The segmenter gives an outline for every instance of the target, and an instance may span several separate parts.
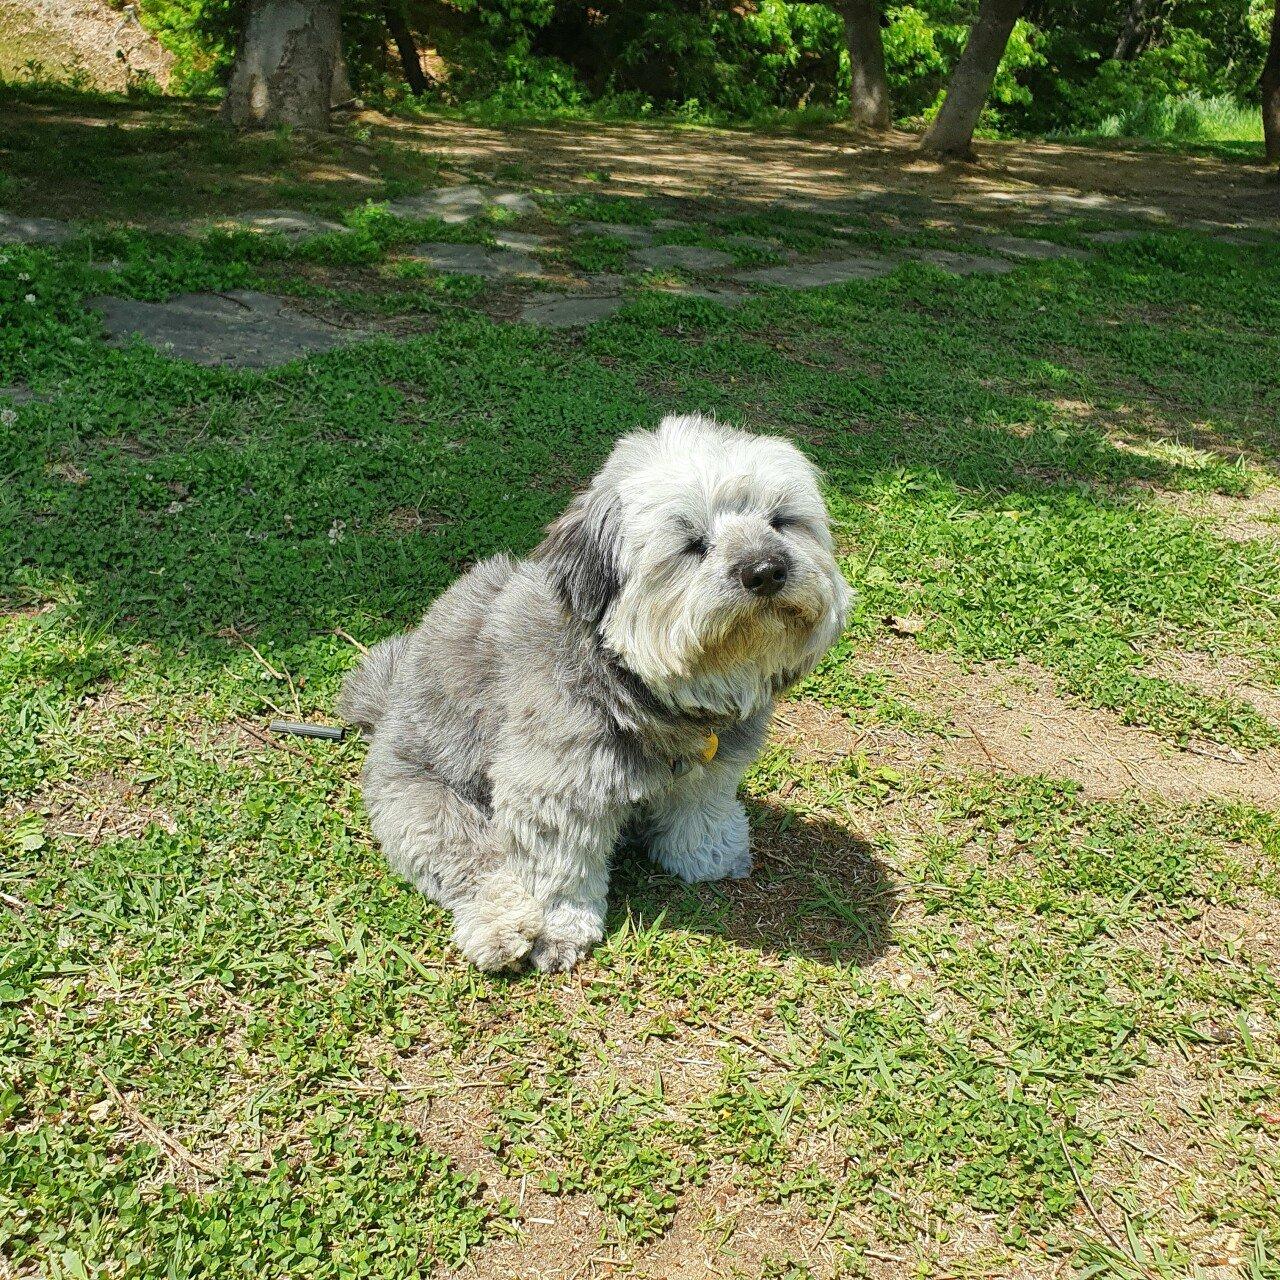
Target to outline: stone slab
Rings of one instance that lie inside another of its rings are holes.
[[[1070,259],[1080,261],[1089,260],[1092,256],[1087,250],[1050,241],[995,233],[983,233],[978,238],[984,247],[1008,256],[1036,260]]]
[[[520,314],[520,321],[548,328],[563,329],[582,327],[608,317],[620,309],[624,300],[621,296],[553,295],[544,294],[526,303]]]
[[[494,207],[521,216],[537,213],[537,205],[528,195],[518,192],[485,189],[473,183],[459,186],[438,189],[412,196],[401,197],[387,203],[388,212],[399,217],[414,219],[437,219],[448,224],[458,224],[479,216]]]
[[[890,258],[857,257],[845,259],[750,269],[734,273],[731,279],[746,285],[802,289],[881,277],[894,270],[897,264]]]
[[[694,271],[715,270],[732,264],[732,256],[722,251],[693,245],[668,245],[651,245],[637,250],[635,256],[638,262],[651,269],[676,268]]]
[[[70,224],[56,219],[37,217],[24,217],[0,213],[0,244],[55,244],[69,239],[77,234],[77,229]]]
[[[292,240],[319,235],[345,232],[349,229],[342,224],[300,211],[287,209],[267,209],[247,212],[225,220],[225,224],[246,230],[269,234],[280,234]]]
[[[650,227],[628,224],[614,224],[594,221],[571,224],[570,231],[576,235],[590,235],[620,240],[633,246],[650,246],[654,240],[654,232]]]
[[[493,206],[519,216],[529,216],[539,212],[538,205],[528,194],[507,191],[491,194],[491,202]]]
[[[533,233],[501,230],[494,234],[494,242],[498,247],[524,252],[535,251],[545,247],[548,241],[546,236]]]
[[[410,247],[405,251],[407,256],[426,263],[438,270],[455,274],[474,275],[490,279],[515,276],[534,277],[544,274],[541,264],[526,254],[514,250],[480,245],[443,242],[427,242]]]
[[[911,258],[931,264],[948,273],[963,276],[988,274],[993,275],[1005,274],[1015,269],[1015,264],[1004,259],[931,248],[910,248],[904,251]]]
[[[448,223],[464,222],[483,213],[488,203],[482,189],[474,184],[434,190],[417,195],[401,197],[388,202],[387,211],[395,216],[413,219],[435,218]]]
[[[17,384],[6,386],[0,386],[0,405],[9,407],[25,405],[36,399],[35,393],[24,385]]]
[[[1149,233],[1145,231],[1133,229],[1116,229],[1085,233],[1087,239],[1094,243],[1101,244],[1111,244],[1131,242],[1143,238]]]
[[[161,304],[111,297],[90,298],[87,305],[100,312],[113,345],[123,345],[136,336],[163,354],[205,365],[235,368],[263,368],[345,346],[369,336],[362,330],[336,327],[315,318],[285,310],[286,300],[254,291],[240,290],[221,294],[193,293],[178,295]]]

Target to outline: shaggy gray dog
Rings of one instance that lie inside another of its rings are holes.
[[[345,682],[338,710],[372,737],[364,773],[364,796],[374,832],[395,869],[454,915],[456,943],[479,968],[494,971],[529,960],[542,971],[568,970],[602,937],[611,855],[624,833],[639,838],[659,865],[688,882],[747,876],[751,867],[746,814],[735,790],[763,743],[775,696],[816,664],[842,630],[849,595],[833,556],[828,517],[810,463],[786,440],[751,436],[691,415],[622,438],[587,490],[575,499],[526,561],[501,555],[478,564],[435,601],[416,632],[378,643]]]

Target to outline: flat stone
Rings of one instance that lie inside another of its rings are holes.
[[[1080,261],[1089,260],[1092,255],[1086,250],[1077,247],[1062,245],[1051,241],[994,233],[982,233],[979,238],[984,247],[1009,256],[1036,260],[1069,259]]]
[[[434,190],[414,196],[401,197],[388,203],[387,211],[395,216],[412,219],[424,219],[433,218],[451,224],[464,222],[483,213],[487,207],[488,201],[482,188],[474,184]]]
[[[620,240],[634,246],[650,246],[654,241],[654,232],[650,227],[628,224],[614,224],[594,221],[571,224],[570,231],[576,235],[590,235]]]
[[[519,315],[522,322],[548,328],[565,329],[585,326],[614,314],[624,304],[621,296],[594,297],[583,295],[543,295],[526,304]]]
[[[111,297],[90,298],[87,305],[100,312],[113,345],[124,345],[135,335],[163,354],[205,365],[238,368],[263,368],[348,345],[369,336],[361,330],[336,327],[315,318],[285,310],[286,300],[246,289],[219,294],[197,293],[178,295],[161,304]]]
[[[226,220],[226,224],[246,230],[269,234],[277,234],[294,239],[326,234],[347,232],[348,228],[337,222],[299,211],[286,209],[267,209],[247,212]]]
[[[1008,273],[1014,269],[1014,264],[1002,259],[937,249],[919,248],[910,248],[905,251],[907,255],[917,260],[927,262],[949,273],[961,276],[988,274],[995,275]]]
[[[787,251],[785,247],[770,239],[760,236],[745,234],[735,234],[725,237],[723,242],[732,246],[774,253]]]
[[[635,256],[640,263],[651,269],[678,268],[696,271],[712,270],[732,264],[732,257],[723,251],[688,245],[654,245],[638,250]]]
[[[662,286],[652,290],[650,295],[664,295],[684,297],[692,297],[714,302],[727,307],[734,307],[748,300],[750,295],[739,293],[729,289],[680,282],[676,284]]]
[[[388,203],[387,211],[396,216],[413,219],[436,219],[449,224],[458,224],[479,216],[491,209],[501,209],[519,216],[526,216],[538,212],[538,205],[529,195],[520,192],[487,190],[475,184],[466,184],[399,198]]]
[[[531,251],[543,248],[548,243],[547,237],[533,233],[510,231],[498,231],[494,236],[495,244],[502,248],[520,251]]]
[[[496,207],[519,216],[529,216],[539,212],[538,206],[534,200],[526,194],[517,192],[502,192],[491,195],[491,204]]]
[[[845,259],[743,270],[733,274],[732,279],[742,284],[797,289],[817,287],[857,280],[874,279],[890,273],[897,265],[892,259],[858,257]]]
[[[30,403],[36,399],[35,393],[25,386],[16,384],[8,386],[0,386],[0,406],[7,407],[20,406]]]
[[[24,217],[0,213],[0,244],[51,244],[63,242],[77,234],[77,230],[71,224],[54,219],[39,217]]]
[[[1131,242],[1143,238],[1149,233],[1145,231],[1133,229],[1115,229],[1086,233],[1086,238],[1095,243],[1102,244],[1111,244]]]
[[[650,225],[655,230],[669,230],[680,229],[688,226],[689,224],[686,220],[669,217],[661,217],[655,219]]]
[[[408,256],[425,262],[440,271],[491,278],[510,276],[539,276],[544,273],[541,264],[525,254],[514,250],[469,244],[457,244],[445,242],[428,242],[413,246],[406,251]]]

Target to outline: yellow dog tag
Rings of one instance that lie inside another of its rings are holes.
[[[704,763],[710,763],[714,758],[718,751],[719,740],[717,734],[713,732],[709,732],[700,755]]]

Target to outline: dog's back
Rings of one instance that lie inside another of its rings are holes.
[[[462,744],[453,740],[473,732],[489,699],[494,661],[480,637],[499,597],[512,578],[514,566],[509,556],[499,555],[476,565],[436,599],[417,630],[376,643],[346,678],[337,704],[340,716],[369,734],[387,727],[414,758],[438,754],[427,749],[433,739],[444,758],[457,753]]]

